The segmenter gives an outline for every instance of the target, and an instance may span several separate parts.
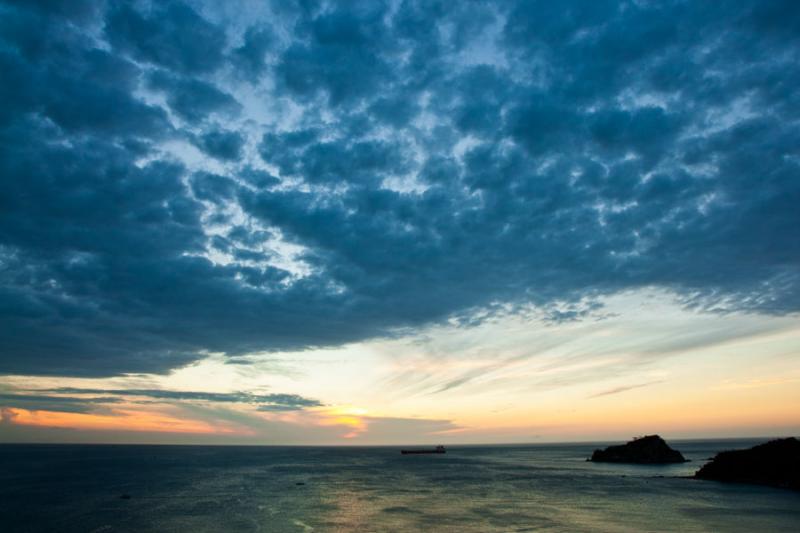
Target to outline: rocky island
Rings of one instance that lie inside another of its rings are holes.
[[[712,460],[697,471],[695,475],[697,479],[757,484],[796,490],[800,490],[800,441],[794,437],[774,440],[748,449],[741,450],[725,451],[717,454]]]
[[[597,462],[627,463],[644,464],[662,464],[681,463],[687,461],[679,451],[672,449],[659,435],[650,435],[637,438],[623,445],[610,446],[604,450],[596,449],[588,461]]]

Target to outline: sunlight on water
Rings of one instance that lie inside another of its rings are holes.
[[[4,531],[193,531],[264,531],[603,531],[626,532],[663,531],[798,531],[800,527],[800,493],[743,485],[729,485],[687,479],[707,458],[722,449],[752,445],[744,441],[675,442],[692,462],[662,467],[586,463],[593,445],[558,445],[487,447],[453,447],[443,456],[401,456],[396,448],[164,447],[132,446],[1,446],[0,461],[0,528]]]

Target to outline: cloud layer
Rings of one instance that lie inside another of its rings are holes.
[[[277,3],[230,14],[215,3],[163,2],[117,6],[90,2],[0,3],[0,247],[0,373],[88,376],[167,371],[218,351],[234,356],[251,352],[328,346],[392,334],[456,317],[466,322],[497,307],[536,306],[556,320],[575,318],[595,308],[598,297],[653,285],[669,290],[687,305],[709,310],[786,314],[800,311],[800,127],[800,8],[796,2],[463,2],[454,6],[435,2]]]
[[[324,406],[320,401],[293,394],[274,393],[270,394],[255,394],[243,392],[222,393],[152,389],[102,389],[62,387],[51,389],[36,389],[24,392],[0,393],[0,404],[4,407],[22,408],[29,410],[38,410],[86,413],[95,411],[98,405],[119,403],[127,397],[145,399],[149,401],[178,402],[199,402],[211,404],[245,404],[254,406],[259,411],[277,412],[301,410],[305,408]]]

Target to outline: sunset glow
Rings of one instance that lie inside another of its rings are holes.
[[[11,408],[6,414],[11,422],[22,425],[41,427],[62,428],[81,430],[136,431],[150,431],[170,433],[227,434],[236,434],[237,430],[212,425],[204,421],[196,420],[187,420],[153,412],[126,410],[119,410],[107,415],[69,413],[45,411],[33,411]]]

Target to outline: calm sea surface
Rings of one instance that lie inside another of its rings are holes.
[[[109,446],[57,445],[0,445],[0,532],[138,532],[425,531],[688,531],[800,532],[800,493],[743,485],[731,485],[681,478],[693,473],[709,457],[720,450],[747,447],[759,441],[672,441],[692,462],[675,466],[655,467],[594,464],[584,461],[597,445],[558,445],[449,447],[447,455],[401,456],[397,448]]]

